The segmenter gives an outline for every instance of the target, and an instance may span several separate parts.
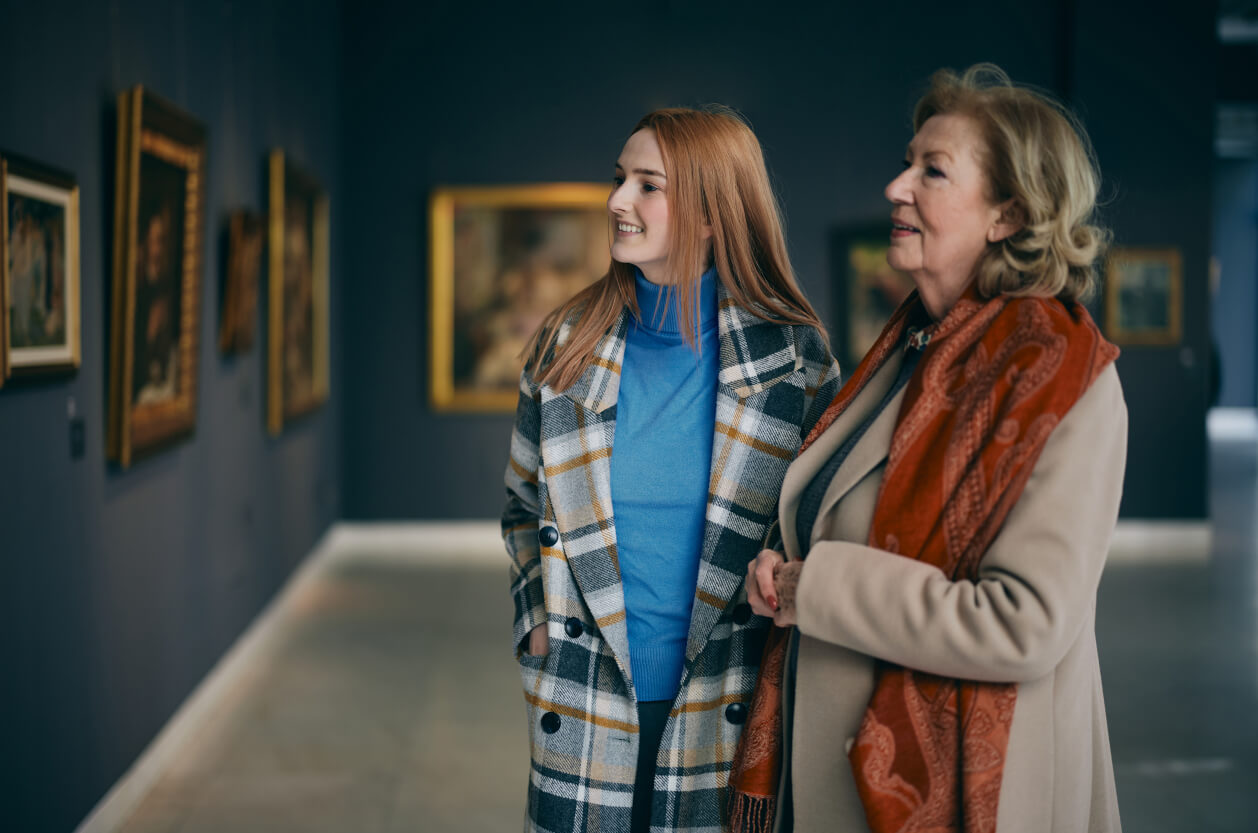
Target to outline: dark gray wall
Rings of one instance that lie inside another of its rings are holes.
[[[499,510],[511,420],[506,415],[438,415],[427,409],[427,297],[426,198],[435,185],[606,179],[627,132],[643,113],[658,106],[718,101],[740,108],[760,135],[784,204],[793,257],[806,290],[827,321],[834,321],[826,240],[833,225],[887,218],[882,188],[899,169],[912,103],[934,68],[991,60],[1018,80],[1054,89],[1082,105],[1112,195],[1107,211],[1122,244],[1181,246],[1186,263],[1185,350],[1129,348],[1119,364],[1132,413],[1131,450],[1124,515],[1204,517],[1205,510],[1204,404],[1206,348],[1205,259],[1208,253],[1213,20],[1212,5],[1108,3],[1104,12],[1049,0],[1025,3],[835,4],[826,12],[803,5],[672,1],[622,7],[610,4],[575,7],[570,14],[539,14],[532,8],[445,3],[393,9],[389,14],[351,7],[346,12],[346,194],[359,210],[346,220],[349,280],[371,290],[347,294],[345,299],[347,364],[344,457],[346,514],[355,518],[493,517]]]
[[[283,146],[322,180],[339,206],[340,48],[336,2],[195,3],[136,0],[110,3],[5,3],[0,22],[0,146],[74,173],[81,187],[83,364],[76,376],[0,388],[0,668],[1,827],[25,831],[71,831],[134,759],[340,512],[338,363],[333,362],[333,403],[275,440],[265,436],[263,349],[229,361],[217,355],[219,235],[224,214],[236,206],[264,210],[263,159],[270,146]],[[209,134],[207,227],[196,434],[189,440],[122,473],[106,465],[104,444],[107,362],[105,327],[109,280],[107,236],[113,104],[117,93],[140,82],[205,122]],[[86,421],[86,455],[70,460],[66,407],[70,398]],[[333,211],[333,259],[338,262],[339,216]]]
[[[1179,347],[1125,347],[1117,363],[1130,413],[1128,464],[1121,513],[1126,516],[1199,518],[1207,516],[1205,415],[1210,367],[1208,272],[1210,246],[1216,44],[1216,4],[1111,2],[1084,4],[1076,22],[1071,83],[1076,104],[1089,129],[1104,175],[1104,217],[1114,229],[1117,246],[1178,246],[1183,259],[1183,337]]]
[[[1258,341],[1254,327],[1258,319],[1258,160],[1217,160],[1214,169],[1214,218],[1213,251],[1219,266],[1218,285],[1212,299],[1212,321],[1214,334],[1220,350],[1220,377],[1219,406],[1254,408],[1258,404],[1255,387],[1258,382]]]

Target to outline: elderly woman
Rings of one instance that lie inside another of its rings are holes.
[[[780,503],[781,551],[764,550],[749,567],[747,581],[752,611],[775,620],[733,776],[735,829],[789,831],[1111,831],[1119,827],[1094,631],[1096,592],[1120,502],[1126,447],[1126,410],[1113,361],[1117,355],[1079,302],[1092,289],[1094,263],[1106,237],[1092,221],[1098,177],[1083,130],[1064,109],[1035,92],[1014,86],[999,68],[979,64],[961,76],[942,70],[917,106],[903,170],[885,189],[892,205],[889,264],[911,275],[917,290],[898,310],[814,430],[785,477]]]

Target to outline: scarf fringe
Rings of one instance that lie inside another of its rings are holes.
[[[774,824],[776,812],[776,796],[755,796],[735,791],[732,803],[730,823],[730,833],[771,833]]]

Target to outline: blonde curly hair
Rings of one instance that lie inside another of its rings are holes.
[[[1096,280],[1094,265],[1103,253],[1112,235],[1096,221],[1095,212],[1100,176],[1090,142],[1081,123],[1069,110],[1043,93],[1013,84],[1005,72],[991,63],[979,63],[958,74],[946,68],[933,74],[928,92],[916,103],[913,118],[915,132],[933,115],[958,114],[975,120],[987,145],[980,157],[986,172],[992,201],[1002,203],[1010,200],[1022,226],[1018,232],[988,246],[977,267],[976,286],[987,298],[1001,294],[1055,297],[1070,301],[1084,300],[1094,291]]]

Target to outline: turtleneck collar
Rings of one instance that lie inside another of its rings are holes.
[[[676,298],[671,293],[665,308],[664,298],[667,287],[649,282],[636,267],[636,298],[642,317],[639,327],[658,333],[674,335],[682,333],[677,310]],[[713,265],[700,277],[699,309],[700,331],[706,331],[717,323],[717,270]]]

